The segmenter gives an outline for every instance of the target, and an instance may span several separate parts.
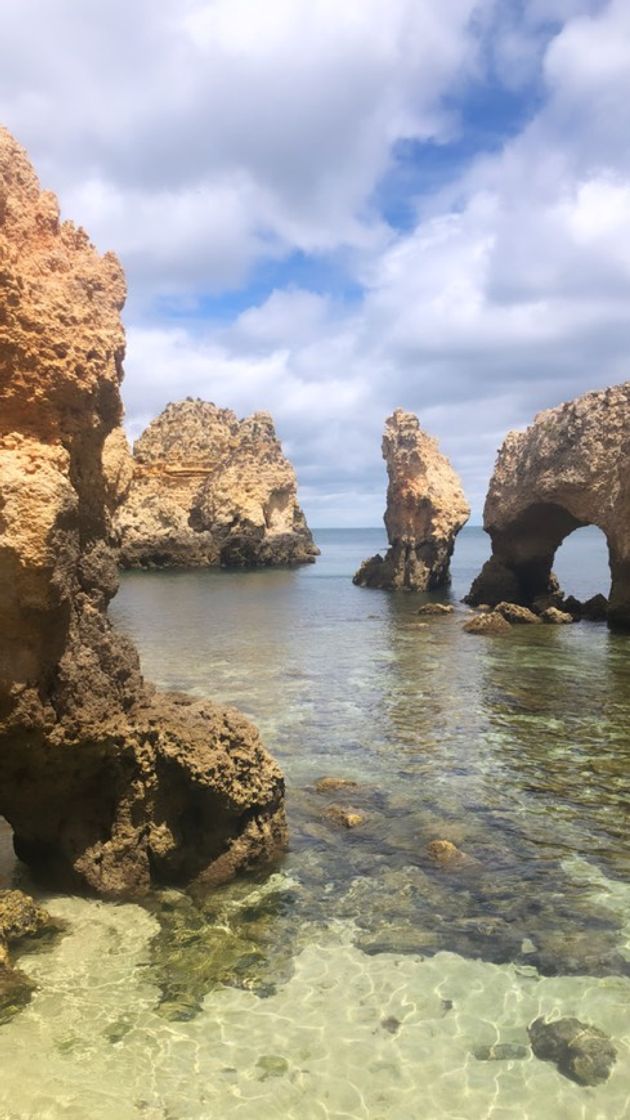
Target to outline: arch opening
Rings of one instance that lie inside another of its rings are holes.
[[[611,546],[604,533],[597,526],[581,521],[562,505],[548,502],[534,502],[519,512],[511,522],[491,532],[493,550],[492,555],[473,584],[467,600],[472,606],[483,602],[494,605],[504,600],[526,606],[541,614],[551,606],[567,611],[575,618],[587,618],[597,622],[607,617],[612,572],[614,585],[615,564]],[[574,543],[562,552],[563,543],[572,539]]]
[[[611,582],[610,561],[608,543],[604,532],[593,524],[580,527],[569,534],[562,542],[556,553],[553,568],[561,588],[565,594],[583,602],[601,594],[609,599]]]

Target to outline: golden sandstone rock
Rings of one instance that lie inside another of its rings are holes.
[[[282,452],[270,414],[261,411],[240,422],[230,409],[222,409],[209,402],[190,399],[168,405],[135,443],[131,470],[134,478],[126,498],[117,511],[115,522],[121,545],[119,561],[122,567],[226,566],[269,566],[312,562],[318,552],[298,501],[295,471]]]
[[[439,450],[437,441],[422,431],[417,416],[398,408],[386,422],[382,448],[389,478],[385,523],[390,547],[383,559],[379,554],[364,562],[354,577],[354,584],[377,588],[426,591],[440,588],[449,582],[449,564],[456,536],[468,519],[470,510],[457,475],[448,460]]]
[[[13,827],[16,852],[47,882],[113,895],[146,890],[151,881],[222,880],[256,859],[273,857],[286,841],[282,774],[265,750],[254,727],[237,712],[177,695],[160,695],[143,683],[135,648],[112,630],[105,611],[117,585],[115,557],[110,547],[112,510],[130,482],[120,430],[124,343],[120,314],[125,298],[125,280],[114,255],[98,256],[83,230],[60,220],[54,196],[41,190],[26,155],[5,129],[0,132],[0,810]]]
[[[552,570],[555,553],[562,541],[575,529],[587,525],[599,526],[607,538],[611,576],[611,592],[607,611],[608,625],[630,629],[630,381],[617,386],[591,393],[539,414],[526,431],[509,433],[500,450],[484,508],[484,526],[492,541],[492,555],[474,582],[467,599],[470,604],[487,603],[493,606],[505,600],[542,611],[550,607],[562,610],[563,601]]]

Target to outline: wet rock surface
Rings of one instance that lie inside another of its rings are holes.
[[[375,588],[425,591],[444,587],[449,581],[449,564],[456,536],[468,519],[470,510],[457,475],[447,458],[439,450],[437,441],[423,431],[416,416],[399,408],[387,419],[382,447],[389,478],[386,513],[384,518],[390,547],[384,557],[377,555],[364,562],[353,578],[356,585]]]
[[[438,616],[443,616],[451,614],[454,612],[454,608],[451,604],[433,603],[427,603],[420,607],[417,612],[419,615]]]
[[[465,632],[472,634],[491,635],[502,635],[510,633],[511,625],[505,617],[497,611],[488,611],[474,616],[466,621],[463,628]]]
[[[560,625],[573,623],[574,619],[571,613],[557,609],[559,608],[551,606],[542,611],[541,616],[541,620],[545,623],[553,625]]]
[[[538,615],[526,607],[521,606],[517,604],[505,602],[500,602],[495,609],[496,613],[500,614],[506,621],[514,625],[529,624],[536,624],[540,623],[540,619]]]
[[[110,520],[129,480],[120,433],[124,338],[120,315],[125,299],[125,280],[114,255],[99,256],[83,231],[60,219],[55,196],[41,190],[25,153],[7,132],[0,129],[0,256],[4,276],[0,305],[0,588],[0,811],[13,828],[16,852],[45,883],[112,896],[147,891],[152,881],[224,880],[256,860],[275,859],[286,842],[282,776],[252,725],[234,710],[172,694],[158,694],[143,682],[135,647],[111,628],[106,609],[118,586]]]
[[[168,405],[135,442],[131,466],[132,482],[115,516],[114,525],[120,540],[119,561],[123,568],[211,567],[247,567],[288,565],[313,562],[318,552],[297,499],[297,480],[292,466],[284,455],[269,414],[262,411],[240,421],[231,410],[219,408],[213,403],[191,398]]]
[[[596,1027],[572,1017],[566,1017],[550,1022],[537,1018],[528,1029],[532,1049],[537,1058],[554,1063],[563,1075],[583,1086],[599,1085],[607,1080],[617,1059],[616,1048],[604,1032]]]

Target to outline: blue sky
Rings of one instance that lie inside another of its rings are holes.
[[[169,401],[196,394],[242,414],[268,408],[297,471],[302,501],[313,525],[376,525],[382,516],[386,480],[379,446],[385,417],[398,405],[415,410],[462,475],[477,523],[497,448],[508,429],[525,426],[537,411],[595,387],[627,379],[630,348],[630,150],[626,121],[630,90],[630,4],[616,0],[365,0],[173,0],[74,4],[73,0],[4,0],[0,17],[0,117],[27,148],[45,186],[57,191],[65,215],[84,225],[99,248],[118,252],[129,282],[125,398],[129,432],[135,435]]]

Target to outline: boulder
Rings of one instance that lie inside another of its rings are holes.
[[[504,602],[500,602],[495,609],[505,620],[512,624],[539,624],[541,620],[538,615],[528,608],[514,603]]]
[[[575,621],[572,614],[552,606],[544,610],[541,615],[541,619],[544,623],[557,625],[573,623]]]
[[[325,793],[331,791],[336,791],[343,788],[357,788],[358,783],[351,779],[340,777],[326,776],[317,780],[315,784],[315,790],[319,793]]]
[[[492,555],[473,584],[466,600],[472,605],[508,601],[542,610],[552,606],[562,610],[562,599],[552,569],[555,552],[564,539],[577,528],[587,525],[599,526],[607,538],[612,585],[606,617],[610,626],[630,629],[630,392],[630,382],[589,394],[539,414],[527,431],[509,433],[500,450],[484,508],[484,527],[492,539]]]
[[[466,632],[471,634],[494,635],[501,635],[509,633],[511,629],[511,625],[504,617],[504,616],[496,611],[489,612],[475,615],[466,622],[463,628]]]
[[[332,805],[327,809],[326,814],[327,818],[337,824],[349,829],[356,828],[365,822],[365,815],[349,807],[337,805]]]
[[[539,1059],[552,1062],[564,1076],[583,1086],[593,1086],[607,1081],[617,1057],[616,1049],[606,1034],[598,1028],[582,1022],[571,1016],[548,1022],[540,1016],[529,1026],[528,1032],[533,1052]]]
[[[60,928],[58,924],[53,921],[47,911],[30,896],[20,890],[1,890],[0,895],[0,943],[8,946],[16,944],[26,938],[38,936],[44,931]]]
[[[384,558],[379,554],[364,562],[354,577],[354,584],[373,588],[425,591],[441,588],[449,582],[449,564],[457,534],[469,518],[470,512],[459,478],[448,460],[439,450],[437,441],[422,431],[417,416],[398,408],[386,422],[382,448],[389,478],[385,523],[390,546]]]
[[[167,405],[134,444],[133,459],[129,457],[132,479],[127,495],[115,514],[114,526],[120,542],[119,563],[123,568],[150,568],[216,566],[231,567],[287,565],[313,562],[318,552],[298,501],[295,471],[284,455],[270,415],[262,411],[240,421],[232,411],[196,398]]]
[[[437,839],[428,843],[426,847],[427,854],[435,864],[443,868],[453,869],[475,865],[477,861],[470,856],[463,852],[455,845],[451,842],[445,839]]]
[[[453,613],[454,609],[453,605],[449,604],[435,603],[427,603],[420,607],[417,613],[420,615],[444,616]]]
[[[581,618],[588,621],[606,621],[608,614],[608,609],[609,605],[608,600],[603,594],[600,593],[593,596],[581,604]]]
[[[83,230],[61,221],[55,196],[41,190],[25,153],[6,131],[0,129],[0,592],[0,813],[12,826],[16,852],[46,884],[112,896],[147,891],[152,881],[222,880],[256,860],[274,859],[286,842],[282,773],[266,752],[255,728],[236,711],[174,694],[160,694],[144,683],[134,645],[111,628],[106,608],[118,585],[112,538],[112,513],[123,497],[130,475],[120,428],[122,413],[120,396],[125,340],[120,314],[125,298],[125,277],[114,254],[99,256]]]

